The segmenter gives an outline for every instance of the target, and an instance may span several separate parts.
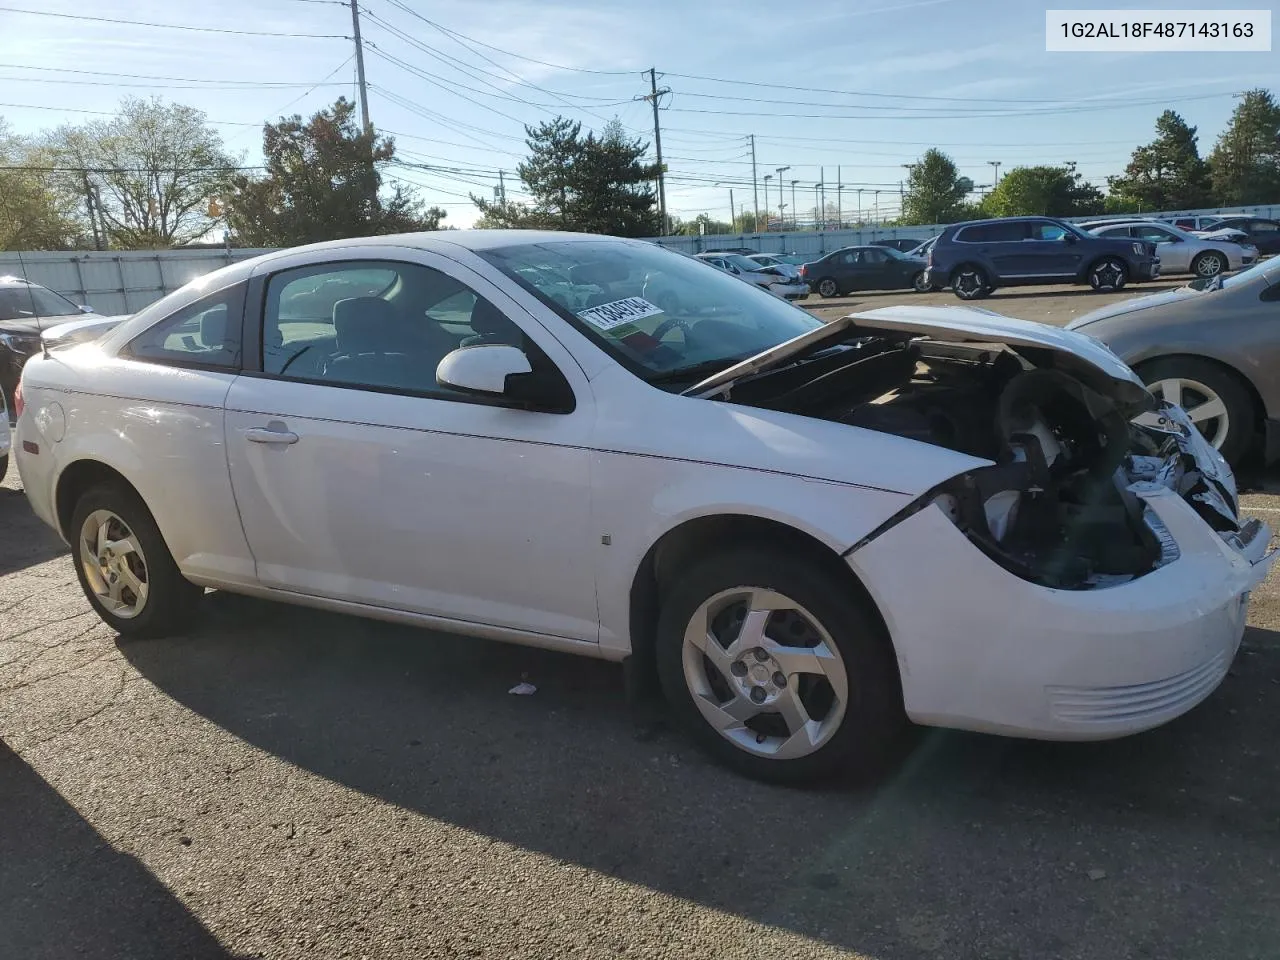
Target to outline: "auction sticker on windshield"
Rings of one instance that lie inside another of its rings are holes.
[[[577,316],[598,329],[605,331],[649,317],[663,313],[661,308],[640,297],[631,297],[592,307],[578,312]]]

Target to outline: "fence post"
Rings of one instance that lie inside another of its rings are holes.
[[[122,297],[123,303],[123,313],[131,313],[129,304],[128,287],[123,266],[122,257],[117,254],[114,258],[117,265],[117,269],[120,283],[119,291]]]
[[[88,298],[88,294],[79,257],[72,256],[72,262],[74,265],[79,288],[78,292],[81,305],[85,304]]]

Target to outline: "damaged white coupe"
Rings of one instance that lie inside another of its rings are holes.
[[[1267,525],[1242,517],[1231,470],[1179,408],[1157,404],[1118,357],[1089,336],[966,308],[893,307],[825,323],[706,265],[646,242],[554,233],[456,231],[336,242],[274,253],[216,271],[149,307],[93,343],[40,355],[27,363],[17,401],[17,464],[34,510],[69,542],[89,604],[121,634],[174,634],[195,620],[206,587],[624,662],[634,692],[651,677],[688,733],[726,763],[752,776],[791,782],[877,769],[894,755],[910,722],[1038,738],[1099,739],[1147,730],[1191,709],[1223,681],[1244,633],[1249,595],[1275,562]]]

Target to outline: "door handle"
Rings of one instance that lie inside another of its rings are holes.
[[[288,445],[296,443],[299,438],[297,434],[287,430],[267,428],[248,428],[244,434],[247,441],[255,443],[276,444]]]

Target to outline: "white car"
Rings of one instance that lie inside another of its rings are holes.
[[[1130,221],[1108,222],[1088,228],[1096,235],[1109,238],[1130,237],[1155,243],[1162,273],[1191,273],[1204,278],[1212,277],[1229,270],[1235,271],[1255,263],[1258,257],[1258,249],[1247,242],[1242,243],[1232,239],[1206,237],[1194,234],[1172,225],[1150,220],[1135,219]]]
[[[694,258],[758,287],[781,299],[790,300],[801,299],[807,296],[810,291],[809,285],[800,279],[798,269],[792,267],[793,274],[774,266],[761,264],[741,254],[725,253],[696,254]]]
[[[68,541],[87,600],[121,634],[167,634],[192,621],[207,587],[627,662],[632,683],[654,674],[677,717],[708,750],[746,774],[785,782],[874,769],[891,754],[907,721],[1027,737],[1100,740],[1154,727],[1192,708],[1223,680],[1243,633],[1249,596],[1274,561],[1265,524],[1240,520],[1232,472],[1175,406],[1150,428],[1130,423],[1155,403],[1138,378],[1102,344],[1081,334],[964,307],[886,307],[825,323],[752,287],[647,242],[571,234],[455,231],[335,242],[270,254],[218,270],[151,305],[98,340],[28,362],[21,386],[16,460],[33,510]]]
[[[2,481],[7,473],[10,455],[11,441],[11,431],[9,414],[3,394],[0,390],[0,481]]]
[[[801,283],[798,265],[783,261],[774,256],[767,254],[752,254],[745,258],[763,267],[772,267],[781,275],[797,283]]]

